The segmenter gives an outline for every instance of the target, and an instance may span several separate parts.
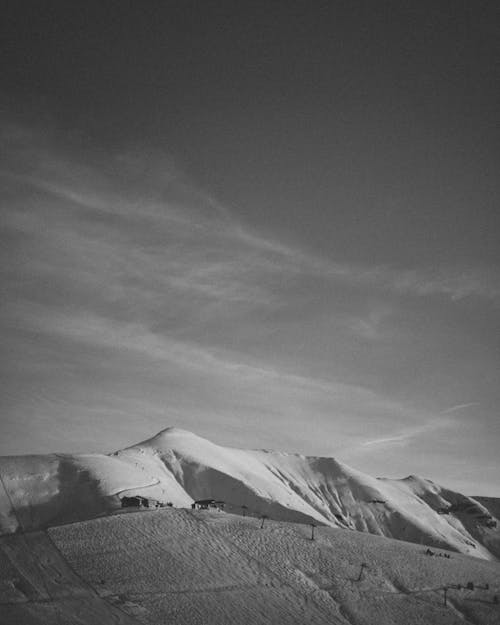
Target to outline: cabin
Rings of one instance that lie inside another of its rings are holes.
[[[125,496],[121,498],[121,504],[122,508],[128,507],[145,508],[149,508],[150,504],[149,499],[138,495],[129,497]]]
[[[223,510],[224,508],[225,502],[218,500],[208,499],[195,500],[191,506],[192,510],[206,510],[210,509]]]

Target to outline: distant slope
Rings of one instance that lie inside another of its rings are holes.
[[[312,457],[273,451],[225,448],[179,428],[168,428],[150,439],[110,455],[61,455],[0,458],[0,472],[4,489],[0,491],[0,530],[10,533],[18,528],[26,530],[95,516],[119,507],[119,495],[138,493],[180,507],[188,507],[194,499],[211,498],[224,500],[229,511],[269,517],[273,519],[330,525],[448,549],[486,559],[500,557],[500,536],[498,520],[489,507],[477,500],[441,487],[428,480],[413,476],[400,480],[374,478],[329,458]]]

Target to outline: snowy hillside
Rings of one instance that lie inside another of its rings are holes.
[[[0,528],[2,532],[12,532],[19,528],[26,530],[97,516],[120,506],[120,495],[138,494],[180,507],[189,507],[194,499],[211,498],[225,501],[229,512],[297,522],[309,522],[365,532],[451,550],[487,559],[500,557],[500,533],[493,500],[487,505],[478,500],[443,488],[430,481],[413,476],[400,480],[375,478],[355,470],[331,458],[312,457],[275,451],[234,449],[216,445],[185,430],[169,428],[150,439],[110,455],[56,455],[0,458],[2,485],[0,492]]]
[[[267,519],[262,529],[260,519],[216,512],[166,508],[159,510],[117,514],[40,531],[0,537],[0,625],[114,624],[119,625],[211,625],[436,625],[498,625],[500,614],[500,564],[440,550],[430,556],[426,547],[369,534],[318,526],[312,541],[310,526]]]

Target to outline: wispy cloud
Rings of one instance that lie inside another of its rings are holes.
[[[440,414],[444,415],[454,413],[472,407],[480,406],[480,402],[471,402],[469,403],[459,404],[448,408],[442,411]]]
[[[393,312],[390,306],[384,305],[379,305],[371,309],[366,315],[356,317],[352,315],[348,317],[347,324],[348,328],[354,336],[360,337],[369,341],[376,341],[385,337],[387,333],[385,329]]]
[[[160,428],[169,424],[162,415],[161,402],[166,402],[165,415],[176,415],[185,426],[198,430],[208,428],[207,435],[215,436],[223,423],[226,428],[244,419],[252,430],[265,427],[266,435],[255,436],[256,444],[305,451],[297,442],[295,431],[303,431],[304,424],[314,422],[327,438],[315,450],[322,449],[324,453],[333,453],[342,438],[389,426],[393,421],[411,423],[422,416],[410,406],[390,399],[360,385],[345,383],[338,380],[301,375],[270,363],[219,347],[208,347],[190,339],[180,340],[163,331],[154,332],[144,324],[117,320],[91,314],[66,313],[42,307],[16,306],[4,311],[4,321],[38,336],[38,341],[56,350],[63,364],[52,372],[59,377],[59,384],[65,384],[81,371],[93,370],[93,384],[85,407],[79,390],[70,400],[64,399],[55,404],[49,392],[42,404],[39,397],[32,396],[40,413],[78,412],[95,421],[100,409],[107,419],[135,419],[129,411],[135,406],[154,416]],[[131,395],[125,408],[123,395],[111,399],[105,395],[117,385],[126,382],[126,393]],[[38,365],[32,361],[24,363],[25,374],[30,375]],[[156,385],[152,395],[145,392],[152,384]],[[64,397],[65,389],[59,389],[58,394]],[[208,418],[214,431],[205,423]]]
[[[383,452],[390,448],[397,447],[407,446],[415,443],[417,439],[431,435],[435,435],[439,432],[446,431],[456,426],[456,421],[452,418],[446,418],[441,416],[430,419],[427,417],[424,422],[409,427],[407,426],[401,429],[396,426],[393,434],[361,441],[355,446],[345,451],[345,456],[358,456],[365,453],[376,453]]]
[[[91,155],[85,164],[70,155],[57,153],[47,140],[25,133],[12,133],[17,140],[10,140],[11,151],[0,173],[12,185],[36,192],[36,210],[7,206],[7,223],[19,229],[35,231],[45,224],[50,227],[54,245],[62,245],[62,241],[71,239],[82,247],[96,248],[100,243],[103,254],[133,257],[134,263],[151,273],[151,265],[176,287],[218,299],[260,301],[273,300],[277,290],[271,278],[281,277],[280,284],[310,276],[332,284],[345,285],[382,292],[420,297],[439,295],[456,301],[469,297],[480,297],[495,301],[500,300],[500,276],[493,270],[449,267],[427,268],[403,268],[338,261],[318,256],[307,250],[292,247],[244,228],[227,209],[194,188],[169,159],[157,153],[110,156],[106,161],[102,156]]]
[[[365,345],[393,350],[394,324],[399,299],[438,296],[453,304],[468,296],[496,302],[500,299],[499,279],[495,274],[445,268],[430,270],[367,265],[320,257],[309,250],[282,243],[243,226],[229,210],[191,184],[170,159],[156,153],[110,156],[87,154],[86,158],[55,148],[52,141],[28,132],[11,133],[1,173],[7,191],[3,209],[3,251],[4,305],[0,312],[0,329],[11,346],[21,370],[30,371],[27,381],[10,381],[20,399],[28,384],[49,385],[48,396],[61,396],[61,410],[72,404],[83,412],[85,390],[93,386],[107,415],[128,415],[123,393],[130,407],[143,406],[158,419],[164,404],[185,420],[204,413],[229,421],[273,418],[276,432],[288,422],[312,422],[333,437],[325,446],[332,450],[347,440],[355,442],[360,450],[406,444],[424,433],[446,425],[446,419],[431,424],[429,413],[391,396],[376,384],[377,367],[362,377],[355,365],[344,366],[337,345],[343,342],[351,353],[353,336]],[[68,394],[57,385],[61,371],[75,372],[68,384]],[[312,350],[321,366],[309,366],[307,337],[316,345]],[[103,369],[107,361],[113,366],[100,377],[89,372]],[[448,408],[443,415],[466,408],[462,405]],[[18,398],[17,415],[25,408]],[[28,396],[40,396],[41,391],[29,391]],[[98,414],[99,403],[88,408]]]
[[[414,434],[404,434],[396,436],[381,438],[371,440],[361,443],[361,447],[376,446],[384,446],[391,445],[395,443],[408,443]]]
[[[121,321],[91,314],[68,314],[48,308],[15,306],[6,308],[3,318],[9,318],[13,324],[19,323],[27,328],[71,342],[89,345],[114,353],[116,359],[123,358],[126,352],[132,352],[147,359],[151,365],[161,360],[214,378],[223,377],[231,384],[265,381],[266,385],[280,385],[288,389],[300,389],[310,393],[321,393],[333,399],[351,399],[366,408],[370,407],[389,412],[402,411],[402,406],[380,397],[374,392],[362,387],[327,379],[308,377],[274,367],[236,352],[204,346],[192,341],[175,339],[164,332],[155,333],[146,325]]]

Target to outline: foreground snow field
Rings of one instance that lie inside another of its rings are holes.
[[[427,555],[427,547],[344,529],[318,526],[311,541],[311,526],[281,521],[262,520],[219,512],[167,508],[148,511],[119,512],[106,517],[24,534],[13,534],[0,537],[0,625],[125,624],[139,623],[155,625],[265,624],[422,625],[468,623],[494,625],[500,623],[500,606],[494,601],[500,594],[500,563],[432,549],[434,555]],[[454,588],[473,582],[474,588],[469,590]],[[444,587],[448,587],[445,606]]]
[[[308,523],[313,521],[322,525],[366,532],[451,550],[485,559],[500,558],[500,536],[497,499],[475,499],[444,488],[428,480],[413,476],[400,480],[374,478],[337,461],[333,458],[311,457],[274,451],[225,448],[179,428],[168,428],[152,438],[108,456],[100,454],[29,456],[0,458],[0,531],[4,533],[38,529],[51,525],[91,518],[120,508],[120,496],[137,494],[179,507],[189,507],[194,499],[211,498],[226,501],[226,511],[242,514],[244,510],[255,516],[267,515],[270,519]]]

